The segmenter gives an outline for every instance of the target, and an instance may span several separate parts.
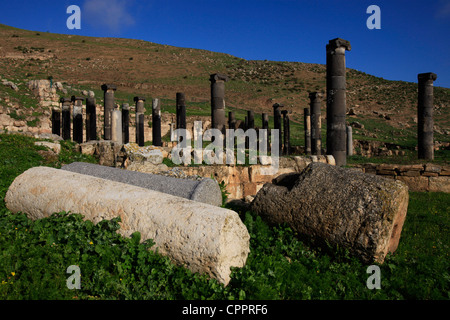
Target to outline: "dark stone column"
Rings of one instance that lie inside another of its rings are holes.
[[[235,116],[235,112],[231,111],[230,111],[228,115],[228,125],[229,129],[235,129],[236,121]]]
[[[52,125],[52,134],[55,134],[61,136],[61,113],[60,111],[53,108],[52,111],[51,121]]]
[[[183,93],[178,92],[177,94],[176,92],[176,126],[177,130],[179,128],[186,129],[186,109],[185,94]]]
[[[283,153],[285,155],[289,155],[290,153],[290,121],[289,117],[288,112],[287,110],[282,110],[281,112],[283,116],[283,123],[284,129],[283,142],[284,140]]]
[[[326,47],[327,77],[326,75],[327,89],[327,154],[334,156],[337,166],[342,166],[346,164],[346,88],[346,75],[345,50],[352,50],[349,41],[337,38],[330,40]]]
[[[144,146],[145,142],[144,125],[145,118],[143,113],[139,113],[138,115],[137,113],[137,120],[136,129],[138,140],[135,142],[140,146]]]
[[[140,146],[144,146],[144,140],[145,142],[144,135],[144,119],[145,108],[144,101],[145,103],[145,98],[141,97],[134,97],[134,100],[136,104],[136,143]],[[141,124],[141,120],[142,118],[142,122]]]
[[[95,98],[94,98],[88,97],[90,98],[86,98],[86,140],[88,141],[97,139],[97,134],[96,113],[96,105]]]
[[[125,144],[129,143],[129,119],[130,121],[129,112],[129,104],[127,103],[123,103],[122,106],[122,132],[123,144]]]
[[[223,134],[225,131],[225,123],[226,125],[225,116],[225,83],[229,80],[228,76],[221,74],[213,74],[210,76],[211,86],[211,110],[212,128],[219,129]]]
[[[248,125],[247,129],[254,129],[254,111],[248,110],[247,113]]]
[[[117,89],[116,86],[108,84],[104,84],[100,87],[104,92],[104,139],[107,140],[111,140],[111,125],[112,127],[111,118],[112,111],[114,108],[114,91]]]
[[[321,103],[323,95],[317,92],[312,92],[309,94],[310,102],[310,108],[311,130],[311,154],[316,155],[321,155],[322,144],[321,131]]]
[[[269,125],[269,117],[267,113],[262,113],[262,129],[268,130],[266,131],[267,143],[267,151],[269,151],[270,147],[270,142]]]
[[[279,109],[284,107],[284,106],[277,103],[276,102],[273,106],[274,110],[274,128],[275,130],[279,130],[279,147],[278,145],[279,150],[279,154],[281,154],[282,148],[282,137],[281,118],[281,109]],[[273,149],[276,146],[272,146]]]
[[[310,109],[308,108],[304,108],[304,122],[305,142],[305,152],[307,155],[311,155],[311,124]]]
[[[153,99],[152,112],[152,144],[156,146],[162,146],[161,133],[161,104],[159,99]]]
[[[73,105],[73,140],[78,143],[83,143],[83,130],[82,109],[82,103],[84,99],[85,98],[81,97],[72,96],[71,101],[72,99]]]
[[[437,78],[437,74],[429,72],[431,73],[424,73],[418,74],[418,159],[434,160],[434,149],[433,132],[434,128],[433,113],[433,83]]]
[[[71,106],[71,99],[69,98],[61,98],[60,101],[62,104],[62,138],[65,140],[71,140],[71,116],[70,112]]]

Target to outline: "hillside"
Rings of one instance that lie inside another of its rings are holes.
[[[125,102],[133,104],[133,97],[137,95],[146,97],[148,102],[151,98],[162,98],[164,111],[174,112],[176,92],[185,92],[188,105],[188,115],[198,114],[207,116],[209,111],[210,89],[209,75],[218,72],[227,74],[231,79],[226,85],[226,95],[227,111],[236,110],[237,118],[243,120],[245,110],[253,110],[257,113],[267,112],[272,115],[272,105],[276,102],[284,104],[293,114],[291,118],[296,124],[292,133],[294,143],[302,144],[303,138],[301,133],[303,109],[309,105],[308,91],[326,91],[325,65],[295,62],[249,61],[226,54],[194,49],[176,47],[138,40],[111,38],[98,38],[30,31],[0,25],[0,78],[11,81],[18,86],[17,92],[6,85],[0,85],[0,106],[8,107],[6,102],[18,105],[20,110],[27,110],[25,118],[30,121],[44,115],[49,115],[49,108],[38,106],[26,83],[31,80],[52,78],[54,82],[58,81],[76,90],[93,90],[99,102],[103,96],[100,87],[103,83],[114,83],[118,87],[116,98],[118,103]],[[415,144],[417,114],[417,84],[400,81],[390,81],[352,69],[347,70],[347,104],[349,112],[348,123],[358,121],[365,128],[355,128],[354,137],[358,139],[393,142],[406,148],[413,148]],[[450,142],[450,89],[435,86],[435,141]],[[326,57],[317,57],[321,62]],[[351,55],[359,54],[356,50]],[[325,101],[322,108],[325,112]]]

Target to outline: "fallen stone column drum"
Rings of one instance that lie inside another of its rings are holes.
[[[184,198],[191,200],[205,203],[216,206],[222,206],[222,196],[220,188],[218,184],[215,180],[208,178],[199,181],[188,179],[181,179],[160,175],[139,172],[126,170],[94,164],[81,162],[75,162],[64,166],[60,169],[105,179],[128,184]]]
[[[407,185],[402,182],[331,165],[317,162],[312,163],[301,172],[277,178],[276,184],[266,183],[256,196],[252,204],[252,210],[268,222],[273,224],[286,223],[300,235],[321,244],[327,243],[336,246],[347,248],[353,254],[366,263],[377,262],[382,264],[388,252],[394,252],[398,245],[403,224],[406,217],[409,197]]]
[[[32,219],[40,219],[62,211],[82,214],[85,219],[97,223],[103,220],[121,217],[119,233],[127,237],[137,231],[141,233],[141,241],[152,239],[155,243],[153,249],[157,249],[160,254],[167,256],[176,264],[185,266],[194,272],[205,273],[223,283],[228,284],[232,267],[244,267],[249,251],[249,233],[236,212],[154,191],[113,181],[47,167],[33,167],[17,177],[11,185],[5,198],[6,205],[13,213],[24,212]]]

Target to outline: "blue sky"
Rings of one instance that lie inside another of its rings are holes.
[[[246,59],[307,62],[325,64],[325,46],[328,40],[338,37],[351,41],[352,49],[347,55],[347,66],[385,79],[417,82],[417,73],[434,72],[438,75],[435,85],[450,88],[450,0],[403,0],[373,0],[369,1],[361,0],[259,0],[255,1],[239,0],[147,0],[98,0],[30,1],[18,0],[12,1],[0,0],[0,23],[35,31],[102,37],[117,37],[137,39],[176,46],[203,49],[227,53]],[[65,24],[69,16],[65,11],[69,5],[78,5],[81,10],[81,30],[69,30]],[[371,4],[381,7],[381,29],[368,30],[366,22],[370,15],[365,12]]]

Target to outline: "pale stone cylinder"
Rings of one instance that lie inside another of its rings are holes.
[[[119,233],[127,237],[137,231],[141,233],[141,241],[151,239],[156,243],[151,249],[157,249],[160,254],[168,256],[174,263],[185,266],[194,272],[205,273],[226,285],[230,281],[231,267],[244,267],[249,251],[249,233],[236,212],[226,209],[126,184],[48,167],[34,167],[19,175],[10,186],[5,198],[7,208],[14,213],[25,212],[30,219],[40,219],[62,211],[82,214],[85,219],[97,223],[106,219],[110,220],[117,217],[121,218]]]
[[[122,133],[122,113],[118,104],[112,112],[111,120],[112,126],[111,133],[112,135],[111,140],[120,144],[122,144],[123,140]]]

